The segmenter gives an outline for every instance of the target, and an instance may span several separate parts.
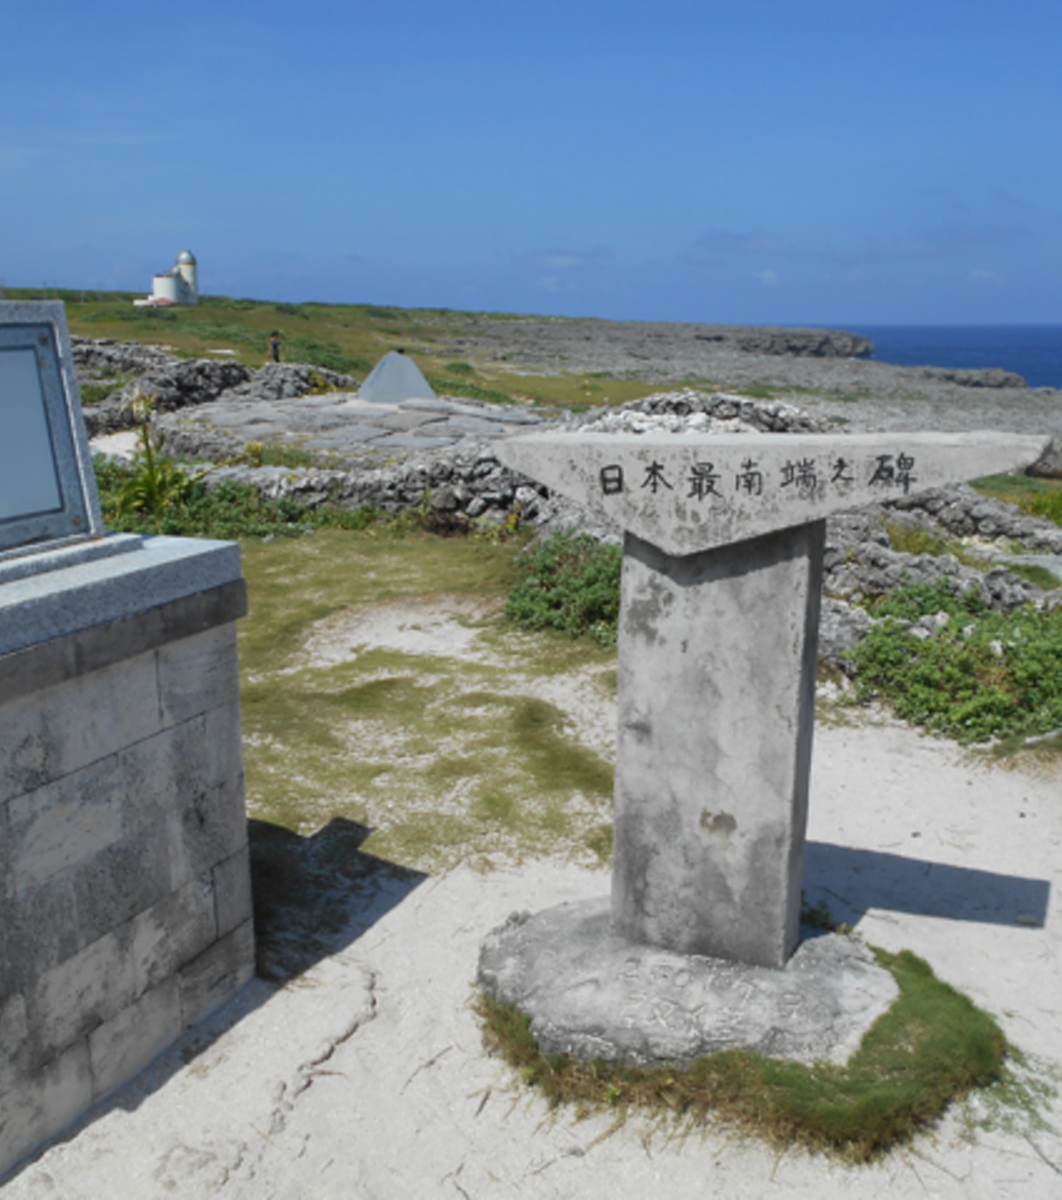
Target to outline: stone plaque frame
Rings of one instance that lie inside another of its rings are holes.
[[[103,535],[103,525],[63,303],[53,302],[0,303],[0,435],[8,447],[0,455],[0,515],[0,559]]]

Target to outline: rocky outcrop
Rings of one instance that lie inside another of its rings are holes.
[[[935,529],[954,538],[975,537],[986,540],[1002,538],[1020,542],[1029,548],[1062,555],[1062,529],[1049,520],[1024,513],[1014,505],[980,495],[969,484],[959,484],[889,501],[885,508],[897,513],[905,512],[922,521],[927,528]]]
[[[1036,477],[1051,479],[1062,479],[1062,438],[1055,437],[1051,439],[1050,443],[1040,459],[1026,470],[1026,474]]]
[[[810,416],[795,405],[774,401],[757,401],[744,396],[718,392],[711,394],[690,389],[659,393],[616,409],[595,410],[580,420],[581,428],[612,432],[645,432],[651,430],[679,431],[683,429],[710,430],[741,429],[762,432],[822,433],[832,428],[827,420]]]
[[[977,591],[986,607],[1006,614],[1042,596],[1041,589],[1002,566],[991,567],[986,571],[962,565],[954,555],[915,555],[892,550],[886,535],[884,544],[871,535],[860,541],[852,537],[852,516],[846,513],[842,519],[828,521],[824,590],[833,597],[856,603],[885,595],[904,585],[945,581],[954,595],[964,594],[972,589]]]
[[[922,379],[954,383],[964,387],[981,388],[1026,388],[1027,383],[1024,377],[1019,374],[998,368],[972,369],[963,369],[928,367],[917,368],[917,375]]]
[[[352,377],[306,364],[267,364],[253,372],[238,362],[201,359],[184,360],[167,357],[155,362],[137,378],[127,383],[98,405],[85,410],[86,423],[91,437],[134,426],[137,418],[129,409],[129,402],[139,394],[153,396],[156,410],[163,414],[215,402],[221,399],[269,401],[301,396],[312,392],[356,388],[358,381]]]
[[[308,364],[276,363],[267,363],[238,384],[227,389],[225,399],[233,400],[273,401],[298,397],[315,392],[357,390],[360,381],[351,376]]]
[[[874,343],[862,335],[845,331],[812,329],[759,327],[746,328],[736,327],[723,335],[737,349],[748,354],[781,355],[799,357],[836,358],[867,357],[875,350]],[[722,340],[706,334],[699,334],[702,339]]]
[[[100,339],[71,337],[74,362],[78,371],[107,372],[120,375],[141,374],[151,369],[178,362],[178,358],[161,347],[141,344],[135,341],[118,342],[114,339]]]

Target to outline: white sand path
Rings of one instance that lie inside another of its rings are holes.
[[[792,1151],[778,1158],[759,1144],[721,1137],[650,1138],[638,1118],[605,1138],[607,1122],[554,1115],[499,1062],[485,1055],[469,1004],[480,938],[515,909],[534,909],[607,891],[607,874],[550,862],[482,875],[462,869],[424,882],[341,951],[283,990],[255,982],[211,1023],[221,1034],[196,1056],[203,1030],[170,1052],[133,1085],[0,1188],[3,1200],[133,1198],[416,1198],[813,1197],[1062,1197],[1062,1137],[1055,1133],[992,1132],[964,1141],[958,1117],[871,1168],[847,1168]],[[826,895],[836,916],[851,916],[868,939],[891,950],[909,948],[999,1018],[1008,1036],[1027,1051],[1062,1065],[1062,852],[1062,799],[1057,778],[973,765],[960,750],[895,725],[823,728],[817,732],[807,883],[812,900]]]

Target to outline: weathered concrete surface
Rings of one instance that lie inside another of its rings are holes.
[[[796,947],[811,754],[824,521],[695,555],[672,557],[628,534],[625,543],[619,635],[619,696],[614,823],[613,912],[616,932],[629,939],[692,954],[704,954],[780,968]]]
[[[688,554],[824,518],[828,513],[1025,466],[1038,459],[1046,446],[1045,438],[983,431],[964,434],[906,433],[837,436],[776,434],[656,434],[624,435],[551,432],[522,436],[497,445],[499,460],[673,555]]]
[[[531,1016],[531,1030],[544,1053],[569,1053],[586,1060],[686,1063],[699,1055],[744,1048],[770,1056],[810,1063],[824,1058],[843,1065],[857,1049],[864,1034],[895,1000],[899,990],[891,974],[876,964],[870,951],[858,939],[832,934],[807,938],[782,972],[706,956],[680,954],[632,943],[611,931],[608,899],[556,906],[534,916],[519,912],[485,938],[480,956],[477,982],[489,995]]]

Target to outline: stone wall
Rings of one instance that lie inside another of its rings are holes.
[[[235,621],[246,610],[245,589],[238,580],[0,656],[0,1173],[138,1072],[183,1031],[231,996],[253,974],[254,950],[240,730]]]

